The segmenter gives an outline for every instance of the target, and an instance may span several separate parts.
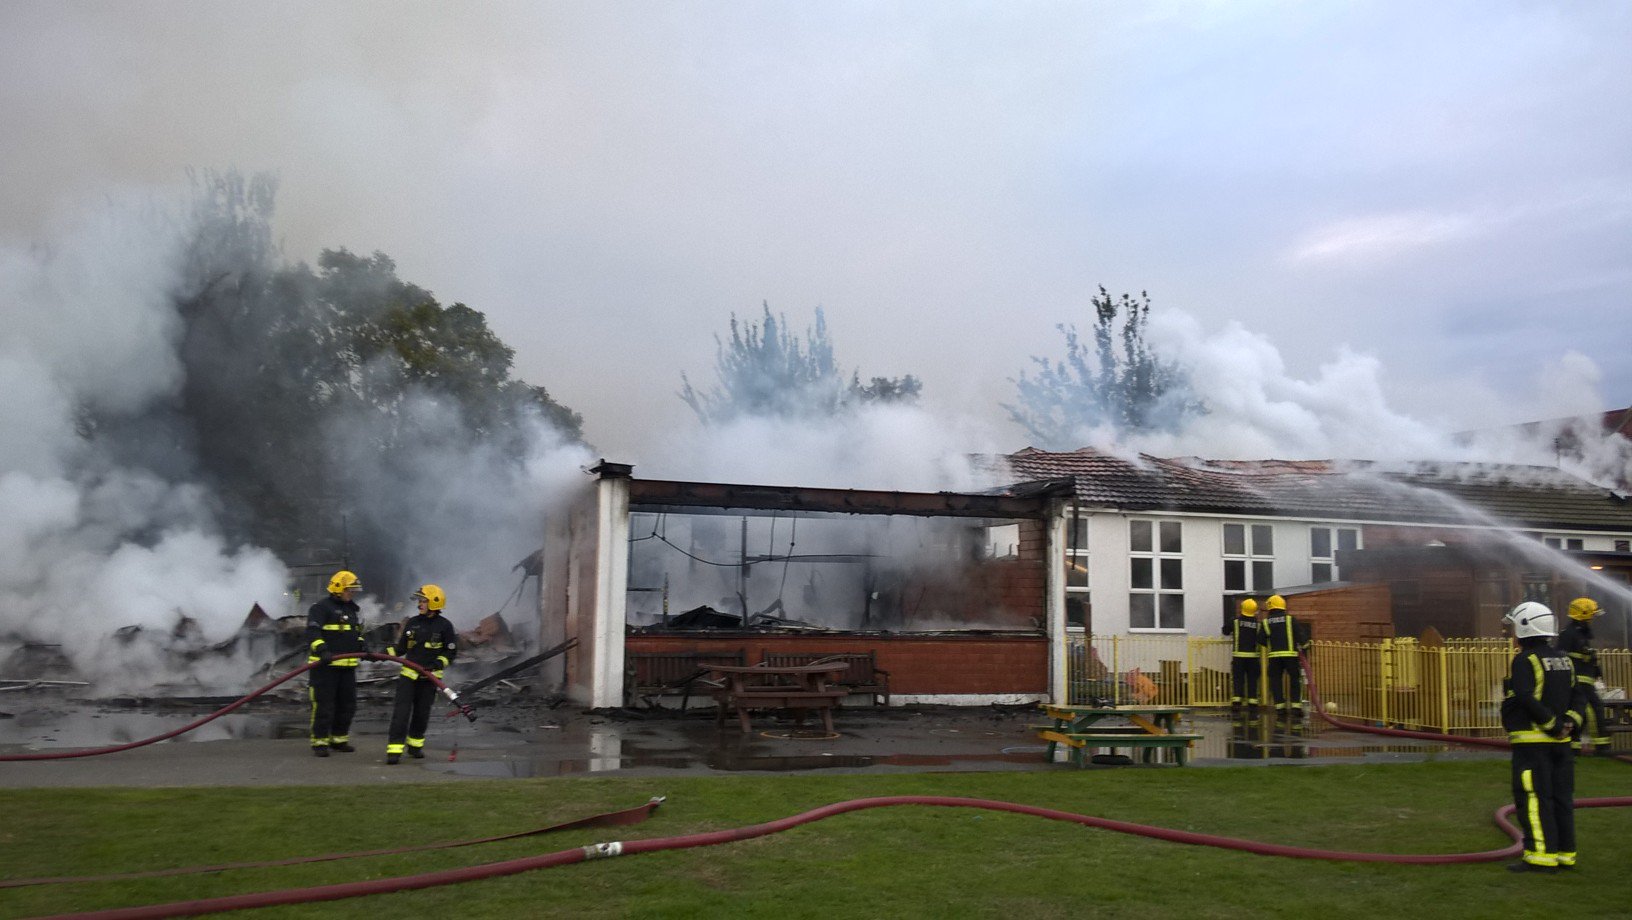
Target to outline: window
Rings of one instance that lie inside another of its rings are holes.
[[[1075,510],[1067,517],[1065,557],[1064,561],[1066,574],[1066,627],[1086,630],[1090,628],[1091,606],[1089,589],[1088,516]]]
[[[1622,540],[1618,539],[1614,541],[1614,552],[1632,552],[1632,540]]]
[[[1584,550],[1584,541],[1580,538],[1565,538],[1548,536],[1542,540],[1547,547],[1557,550],[1578,551]]]
[[[1359,549],[1359,530],[1355,528],[1316,526],[1310,528],[1311,583],[1321,583],[1341,580],[1335,558],[1337,552]]]
[[[1181,523],[1176,521],[1131,520],[1129,526],[1130,572],[1129,621],[1131,629],[1184,629],[1184,583]]]
[[[1274,568],[1273,528],[1266,524],[1224,523],[1223,528],[1224,583],[1226,593],[1236,594],[1272,591],[1275,585]]]

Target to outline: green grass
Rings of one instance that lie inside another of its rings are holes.
[[[839,800],[891,794],[945,795],[1000,799],[1134,822],[1316,848],[1406,853],[1484,852],[1507,843],[1489,817],[1507,798],[1507,764],[1493,760],[1384,765],[929,774],[624,777],[500,781],[369,788],[38,789],[0,791],[0,874],[11,878],[130,871],[407,845],[504,833],[639,804],[654,794],[670,798],[647,823],[427,853],[173,878],[0,890],[0,916],[14,917],[155,903],[395,876],[533,855],[608,840],[664,837],[761,823]],[[775,835],[731,844],[608,859],[428,890],[250,912],[245,917],[375,916],[510,917],[820,918],[1311,917],[1513,917],[1569,914],[1573,919],[1626,916],[1632,809],[1578,810],[1581,866],[1573,875],[1515,876],[1493,863],[1440,866],[1371,864],[1276,858],[1160,841],[1032,817],[962,809],[898,807],[842,815]],[[1577,778],[1580,797],[1632,795],[1632,769],[1615,762],[1583,761]]]

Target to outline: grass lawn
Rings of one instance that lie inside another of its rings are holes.
[[[903,794],[999,799],[1145,824],[1314,848],[1403,853],[1454,853],[1496,849],[1508,841],[1490,819],[1509,794],[1505,760],[1376,765],[1096,770],[1054,772],[560,778],[367,787],[0,790],[0,875],[11,878],[120,872],[409,845],[511,832],[640,804],[655,794],[669,799],[647,823],[434,852],[171,878],[0,890],[0,916],[14,917],[137,905],[395,876],[523,857],[610,840],[664,837],[752,825],[845,799]],[[1426,866],[1287,859],[1172,843],[1033,817],[975,810],[905,806],[841,815],[778,834],[724,845],[606,859],[434,889],[241,913],[246,917],[532,917],[813,918],[1318,917],[1625,917],[1632,913],[1632,809],[1579,809],[1580,869],[1556,876],[1513,875],[1496,863]],[[1582,761],[1578,773],[1579,797],[1632,796],[1632,768],[1612,761]]]

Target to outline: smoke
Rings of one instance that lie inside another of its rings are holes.
[[[0,498],[8,512],[0,518],[0,634],[7,644],[53,644],[104,692],[135,691],[173,678],[167,643],[149,643],[143,635],[178,636],[206,645],[231,638],[255,602],[274,607],[284,589],[284,567],[266,550],[229,545],[218,531],[208,493],[174,474],[189,467],[183,431],[145,430],[138,445],[95,436],[84,429],[92,416],[115,428],[173,397],[182,379],[175,349],[182,327],[174,306],[180,260],[189,229],[183,214],[130,195],[120,202],[80,208],[65,216],[45,246],[0,249],[0,294],[10,326],[0,350],[0,422],[7,434],[0,446]]]
[[[1533,382],[1533,398],[1507,407],[1504,422],[1481,431],[1458,435],[1440,424],[1406,415],[1392,407],[1387,395],[1388,368],[1376,357],[1341,347],[1307,379],[1297,377],[1272,339],[1234,322],[1211,334],[1193,317],[1178,310],[1152,315],[1149,335],[1157,352],[1184,368],[1208,412],[1183,419],[1179,428],[1118,438],[1108,429],[1088,433],[1088,444],[1121,453],[1140,451],[1157,456],[1193,455],[1217,459],[1357,459],[1387,461],[1450,461],[1559,466],[1596,484],[1611,486],[1632,480],[1632,451],[1625,437],[1604,437],[1599,420],[1606,407],[1597,387],[1602,374],[1591,360],[1573,351],[1524,372]],[[1540,418],[1557,418],[1555,423],[1520,428],[1517,423]],[[1560,451],[1559,438],[1571,438],[1576,450]]]

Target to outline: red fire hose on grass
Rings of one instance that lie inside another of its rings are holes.
[[[1510,821],[1514,806],[1504,804],[1493,816],[1496,825],[1514,841],[1508,847],[1480,852],[1448,854],[1393,854],[1335,851],[1257,842],[1215,835],[1156,827],[1015,803],[981,799],[933,796],[886,796],[835,803],[781,819],[740,828],[647,840],[607,842],[530,857],[410,876],[222,897],[59,916],[105,920],[173,917],[261,907],[334,900],[367,895],[419,889],[504,876],[607,857],[723,844],[765,836],[837,815],[874,808],[908,805],[985,809],[1046,818],[1179,843],[1211,846],[1270,856],[1324,860],[1408,864],[1439,864],[1489,862],[1510,858],[1520,852],[1522,833]],[[1318,691],[1311,680],[1310,692],[1319,716],[1340,729],[1504,748],[1510,745],[1503,739],[1478,739],[1361,725],[1332,719],[1319,709]],[[1577,799],[1577,808],[1632,807],[1632,797]],[[67,755],[79,756],[125,749],[180,734],[186,728],[151,740],[111,749]],[[254,694],[270,689],[300,672],[296,671]],[[252,696],[216,714],[226,713]]]
[[[320,663],[313,662],[293,670],[225,707],[178,728],[152,737],[114,746],[65,752],[40,752],[24,754],[0,754],[0,762],[58,760],[111,754],[152,744],[181,735],[228,714],[314,667]],[[367,661],[389,661],[413,668],[435,685],[470,721],[476,721],[476,715],[469,705],[461,702],[457,693],[430,670],[405,658],[372,652],[334,654],[335,659],[354,658]]]

